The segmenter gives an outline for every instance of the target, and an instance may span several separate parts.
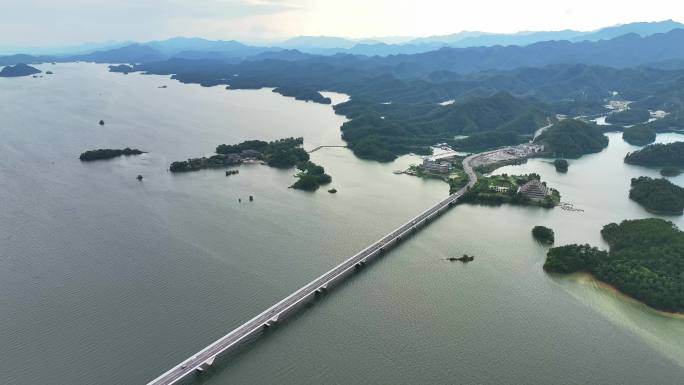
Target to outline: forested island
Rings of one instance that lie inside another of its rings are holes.
[[[250,154],[261,160],[264,160],[269,166],[277,168],[291,168],[302,162],[309,161],[309,155],[303,148],[303,137],[295,138],[291,137],[270,142],[255,140],[250,140],[234,145],[220,144],[215,150],[217,154],[227,155],[246,154]]]
[[[650,117],[650,113],[647,109],[641,108],[629,108],[622,111],[616,112],[609,114],[606,118],[607,123],[623,125],[632,125],[647,122]]]
[[[127,74],[131,72],[134,72],[135,70],[132,66],[123,64],[119,65],[111,65],[108,67],[111,72],[113,72]]]
[[[627,154],[624,161],[629,164],[660,167],[667,166],[684,167],[684,142],[674,142],[667,144],[653,144],[631,153]]]
[[[622,138],[629,144],[641,146],[646,145],[652,143],[656,140],[656,135],[655,131],[649,128],[645,125],[636,125],[631,127],[625,127],[623,131]]]
[[[586,272],[598,279],[613,286],[622,292],[658,310],[669,312],[684,312],[684,238],[684,234],[673,223],[660,219],[626,220],[619,224],[612,223],[605,226],[600,233],[610,247],[610,252],[603,251],[589,245],[569,245],[553,248],[548,253],[544,267],[545,271],[565,274],[579,272]]]
[[[330,183],[332,179],[325,171],[323,167],[311,162],[309,154],[303,149],[303,137],[281,139],[269,142],[258,140],[250,140],[231,145],[225,144],[218,145],[215,150],[216,154],[210,157],[192,158],[185,161],[177,161],[170,164],[170,172],[184,172],[197,171],[209,168],[223,168],[251,161],[261,161],[271,167],[283,169],[291,168],[296,166],[300,171],[296,176],[299,180],[290,187],[297,189],[312,191],[316,190],[320,186]]]
[[[682,215],[684,212],[684,188],[678,186],[663,178],[659,179],[655,179],[643,176],[645,177],[633,178],[631,181],[631,187],[629,197],[646,208],[650,212],[657,214],[672,215]]]
[[[553,163],[556,170],[558,172],[564,173],[568,171],[569,167],[567,160],[563,159],[555,159]]]
[[[546,187],[545,183],[540,181],[540,177],[538,174],[516,175],[511,175],[504,174],[485,177],[480,177],[474,186],[467,191],[459,200],[458,203],[464,203],[488,205],[499,205],[506,204],[539,206],[547,208],[551,208],[557,205],[560,201],[560,194],[557,190]],[[534,187],[529,192],[526,188],[530,186]]]
[[[554,231],[548,227],[540,226],[535,226],[532,230],[532,234],[535,239],[539,242],[543,244],[549,245],[554,243],[555,239]]]
[[[319,92],[315,90],[303,87],[289,86],[285,86],[283,87],[274,88],[273,92],[289,97],[293,97],[297,100],[308,101],[321,104],[332,104],[332,99],[325,97]]]
[[[268,142],[257,140],[250,140],[234,145],[230,145],[222,144],[217,146],[215,150],[216,154],[210,157],[192,158],[185,161],[181,161],[173,162],[170,167],[170,171],[175,172],[180,172],[197,171],[208,168],[220,168],[239,164],[248,160],[252,160],[263,161],[271,167],[282,168],[290,168],[302,162],[309,160],[309,154],[302,148],[303,142],[303,138],[289,138]]]
[[[125,156],[138,155],[146,152],[136,149],[126,148],[122,149],[103,149],[91,150],[83,152],[78,158],[82,161],[91,161],[109,159],[121,156]]]
[[[6,66],[0,70],[0,77],[20,77],[33,75],[43,72],[33,67],[26,64],[21,63],[13,66]]]
[[[608,139],[603,133],[601,129],[594,124],[590,124],[579,120],[571,119],[565,119],[553,125],[540,135],[534,142],[545,144],[545,152],[557,157],[577,158],[585,154],[587,154],[599,152],[608,146]]]
[[[297,168],[301,171],[295,176],[299,179],[290,187],[307,191],[316,191],[321,185],[325,185],[331,183],[332,179],[330,175],[326,174],[324,168],[310,161],[298,163]]]

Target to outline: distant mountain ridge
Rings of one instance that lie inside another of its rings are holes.
[[[94,61],[141,62],[174,58],[203,59],[221,60],[235,62],[268,52],[289,51],[297,50],[304,54],[325,55],[345,54],[375,56],[382,56],[425,53],[443,48],[464,48],[506,46],[525,46],[547,41],[566,41],[573,42],[606,40],[630,34],[646,37],[680,28],[684,28],[684,24],[671,20],[664,21],[632,23],[604,28],[595,31],[585,32],[571,30],[553,31],[521,32],[510,34],[500,34],[472,31],[467,31],[449,35],[409,39],[405,41],[399,38],[350,39],[326,36],[301,36],[268,46],[249,45],[233,40],[209,40],[201,38],[181,37],[142,43],[129,43],[111,42],[99,44],[92,43],[69,48],[59,54],[53,49],[31,49],[30,52],[50,54],[34,55],[44,61],[64,61],[68,59]],[[6,55],[0,57],[0,65],[11,65],[27,61],[27,56]]]

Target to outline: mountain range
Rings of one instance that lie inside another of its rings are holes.
[[[574,42],[606,40],[629,34],[635,34],[642,37],[668,32],[674,29],[684,28],[684,24],[670,20],[656,22],[641,22],[614,26],[587,32],[570,30],[554,31],[522,32],[507,34],[497,34],[473,31],[469,31],[448,35],[417,38],[400,38],[394,37],[352,40],[339,37],[321,36],[301,36],[267,46],[251,45],[232,40],[210,40],[199,38],[180,37],[143,43],[121,42],[90,43],[72,47],[44,49],[32,48],[18,53],[41,58],[45,61],[62,61],[68,58],[91,61],[110,61],[114,58],[119,58],[118,62],[161,60],[170,58],[205,59],[213,59],[227,61],[239,61],[260,54],[286,51],[278,57],[282,59],[299,51],[296,55],[301,58],[301,54],[328,55],[344,54],[377,56],[424,53],[446,47],[461,48],[504,46],[525,46],[546,41],[563,41]],[[0,56],[0,65],[16,64],[20,61],[10,59],[15,55]],[[11,47],[0,50],[7,52]]]

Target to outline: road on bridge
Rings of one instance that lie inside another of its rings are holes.
[[[444,199],[361,251],[288,296],[192,356],[148,383],[148,385],[171,385],[181,380],[196,370],[201,370],[212,364],[217,356],[233,347],[277,321],[280,315],[289,311],[313,296],[316,292],[327,289],[328,284],[336,279],[349,273],[349,271],[359,265],[365,264],[368,259],[382,253],[391,243],[395,243],[441,213],[458,200],[477,180],[477,175],[471,165],[471,161],[482,154],[475,154],[464,159],[463,168],[469,179],[468,184],[455,193]]]

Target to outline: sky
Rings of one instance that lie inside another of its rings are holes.
[[[465,30],[475,30],[489,32],[513,32],[525,30],[559,30],[564,29],[591,30],[606,26],[637,21],[654,21],[670,19],[684,22],[684,3],[674,0],[654,0],[636,2],[627,0],[573,0],[569,1],[545,0],[391,0],[1,0],[0,5],[0,46],[25,47],[69,46],[87,42],[116,41],[147,41],[179,36],[200,37],[225,40],[234,39],[251,42],[272,42],[302,35],[317,36],[321,35],[360,38],[387,36],[427,36],[453,33]]]

